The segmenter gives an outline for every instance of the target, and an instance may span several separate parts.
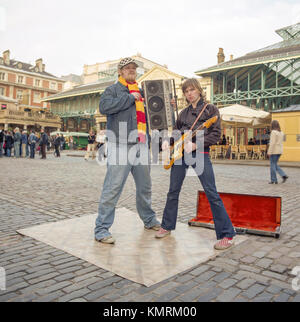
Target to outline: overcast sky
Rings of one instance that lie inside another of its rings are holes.
[[[12,59],[34,64],[36,59],[43,58],[47,71],[57,76],[71,74],[82,74],[84,64],[91,64],[133,55],[140,51],[142,56],[160,64],[167,64],[170,70],[188,77],[193,76],[195,71],[217,64],[218,47],[223,47],[227,61],[232,53],[235,58],[282,40],[274,30],[300,22],[300,0],[232,0],[228,1],[176,0],[83,0],[0,0],[0,55],[5,50],[10,49]]]

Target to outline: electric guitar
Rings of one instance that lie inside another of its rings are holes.
[[[183,156],[184,146],[184,142],[188,141],[186,140],[191,140],[197,133],[197,131],[202,130],[205,128],[209,128],[213,124],[217,122],[218,118],[218,116],[216,115],[205,122],[195,130],[191,132],[187,132],[183,134],[179,140],[175,141],[174,145],[171,148],[170,146],[170,150],[169,154],[164,163],[164,168],[167,170],[171,168],[175,161],[181,159]]]

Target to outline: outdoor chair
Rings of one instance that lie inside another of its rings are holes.
[[[259,145],[254,145],[253,148],[253,152],[252,159],[260,160],[263,159],[262,151],[261,150]]]
[[[217,159],[219,157],[223,158],[223,150],[222,146],[218,146],[217,144],[215,154],[215,159]]]
[[[230,160],[231,159],[233,159],[233,155],[234,155],[234,159],[238,159],[239,152],[238,151],[238,146],[231,146]]]
[[[239,148],[238,159],[241,159],[241,157],[246,160],[247,158],[248,160],[248,152],[246,148],[246,146],[242,145],[240,145]]]

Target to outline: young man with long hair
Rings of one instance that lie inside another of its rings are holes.
[[[206,104],[204,93],[197,79],[187,79],[182,86],[182,90],[189,106],[181,112],[176,122],[175,129],[182,133],[191,129],[201,111],[201,116],[194,127],[196,129],[206,121],[214,116],[218,116],[218,121],[204,131],[204,152],[203,149],[203,142],[198,142],[191,140],[184,144],[184,154],[181,162],[174,163],[171,169],[170,185],[162,221],[161,228],[155,235],[156,238],[163,238],[170,234],[172,230],[175,230],[178,211],[179,194],[189,165],[186,161],[190,155],[195,158],[196,162],[192,166],[196,172],[208,199],[212,211],[216,234],[218,241],[213,248],[220,250],[227,249],[233,245],[233,239],[235,232],[230,219],[224,207],[222,200],[217,192],[212,164],[210,160],[209,153],[210,146],[216,144],[220,139],[221,134],[219,109],[211,104]],[[196,171],[197,162],[203,162],[203,171],[200,173]],[[169,145],[168,141],[164,141],[163,146],[163,150],[167,149]],[[200,158],[196,156],[197,152]]]

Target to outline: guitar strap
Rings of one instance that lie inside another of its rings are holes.
[[[190,131],[192,131],[194,127],[200,118],[206,108],[208,104],[207,102],[199,114],[191,128]]]

